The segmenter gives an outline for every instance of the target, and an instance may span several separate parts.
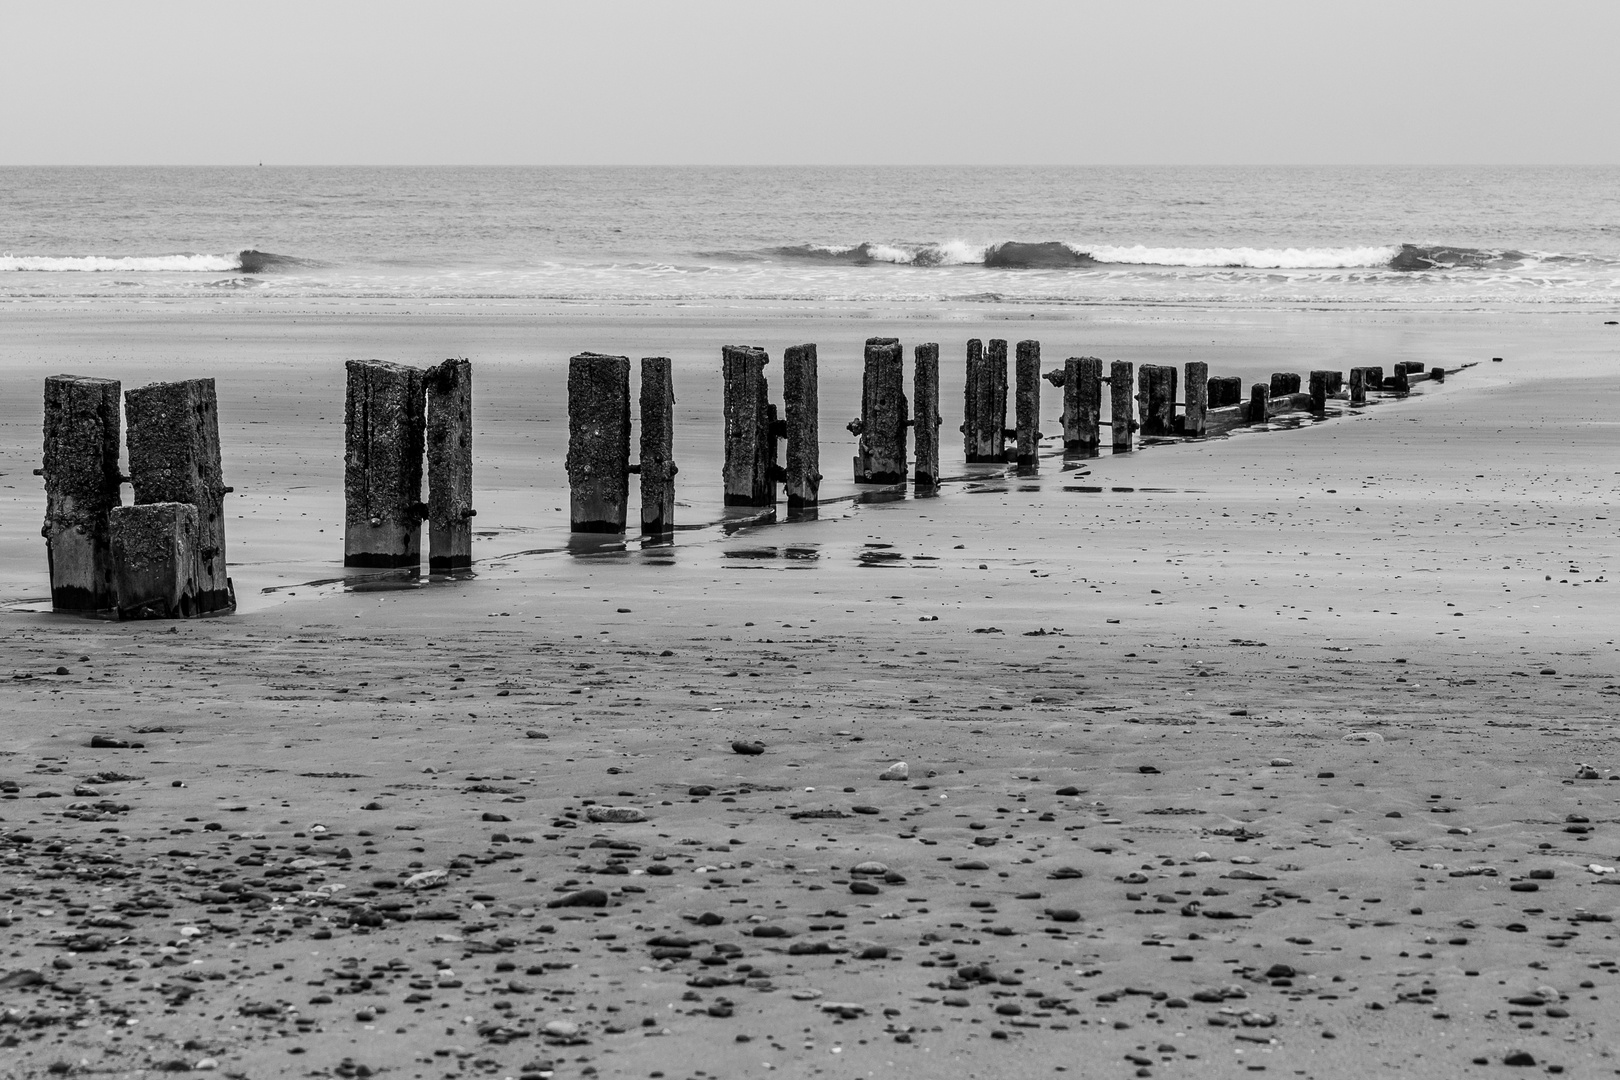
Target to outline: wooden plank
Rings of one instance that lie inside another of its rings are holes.
[[[425,508],[422,503],[424,388],[420,369],[373,359],[346,363],[345,442],[345,567],[419,568],[421,522]]]
[[[435,573],[451,573],[472,567],[473,467],[472,378],[470,361],[463,359],[448,359],[423,373],[426,410],[425,446],[428,493],[427,516],[429,527],[429,569]]]
[[[91,613],[108,609],[113,605],[112,572],[108,513],[121,503],[121,477],[118,469],[121,438],[121,387],[119,381],[60,374],[45,379],[42,469],[47,501],[44,524],[53,610]]]
[[[570,530],[575,533],[622,533],[627,521],[630,429],[629,358],[585,352],[570,358],[568,380],[569,442],[565,464],[570,486]]]

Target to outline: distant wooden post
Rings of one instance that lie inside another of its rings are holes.
[[[424,510],[422,502],[424,372],[409,366],[373,360],[348,361],[345,415],[345,567],[419,568],[421,523]]]
[[[1205,436],[1208,407],[1208,365],[1204,362],[1187,362],[1185,366],[1185,390],[1183,434],[1189,437],[1201,437]]]
[[[941,478],[939,429],[942,422],[939,404],[939,347],[937,343],[926,343],[914,347],[913,399],[914,420],[913,424],[915,451],[914,482],[917,489],[937,487]]]
[[[1269,401],[1270,393],[1268,383],[1254,383],[1251,390],[1248,413],[1248,422],[1252,425],[1258,425],[1267,423],[1269,418]]]
[[[1232,376],[1230,377],[1215,377],[1207,380],[1207,403],[1209,408],[1220,408],[1242,404],[1242,381],[1240,377]]]
[[[1366,385],[1369,391],[1382,391],[1384,380],[1384,370],[1382,366],[1367,366],[1365,370]]]
[[[819,487],[822,476],[819,470],[819,405],[817,348],[814,343],[788,347],[783,354],[784,372],[783,392],[786,428],[786,453],[785,492],[789,511],[801,515],[812,512],[819,502]]]
[[[979,339],[970,339],[967,345],[967,372],[964,408],[965,459],[969,463],[999,463],[1006,461],[1005,444],[1007,380],[1007,353],[1005,340],[992,339],[986,351]]]
[[[156,502],[112,509],[108,517],[113,566],[112,579],[113,607],[119,619],[186,618],[214,609],[203,607],[198,573],[203,564],[200,554],[199,508],[192,503]]]
[[[858,438],[858,449],[854,461],[854,478],[857,483],[892,484],[904,482],[907,469],[907,450],[908,404],[904,391],[903,349],[896,338],[874,337],[867,339],[865,347],[861,418],[849,428]]]
[[[1099,431],[1101,402],[1102,361],[1095,357],[1067,358],[1063,375],[1064,407],[1063,417],[1065,450],[1096,452],[1100,441]]]
[[[1366,369],[1362,367],[1352,367],[1349,374],[1349,404],[1353,407],[1365,406],[1366,401]]]
[[[1435,366],[1429,369],[1429,377],[1431,381],[1439,382],[1443,382],[1446,376],[1446,369],[1442,366]]]
[[[1269,395],[1274,397],[1299,393],[1301,384],[1300,374],[1279,372],[1270,375]]]
[[[1110,415],[1111,435],[1111,444],[1114,452],[1129,452],[1132,448],[1132,433],[1136,427],[1133,404],[1133,363],[1126,361],[1115,361],[1111,362],[1110,385],[1111,411]]]
[[[1138,371],[1139,403],[1142,411],[1141,428],[1143,436],[1168,436],[1173,434],[1174,411],[1178,374],[1173,366],[1150,364],[1143,364]]]
[[[428,489],[429,571],[444,574],[471,568],[472,562],[473,472],[472,437],[472,379],[470,362],[465,359],[448,359],[424,373],[426,408],[426,462]]]
[[[1312,370],[1309,377],[1310,408],[1313,414],[1322,415],[1326,410],[1326,400],[1328,392],[1328,377],[1331,373],[1323,370]]]
[[[662,357],[646,357],[641,359],[639,472],[641,509],[641,533],[648,535],[665,535],[673,532],[675,509],[675,477],[679,469],[673,459],[673,405],[672,360]]]
[[[1345,379],[1343,371],[1335,370],[1327,371],[1326,390],[1328,396],[1335,396],[1344,390]]]
[[[119,463],[121,385],[115,380],[62,375],[45,379],[42,475],[46,491],[46,513],[42,534],[46,540],[53,610],[95,612],[112,607],[111,561],[108,512],[121,503]]]
[[[1395,374],[1386,380],[1385,389],[1393,393],[1398,397],[1404,397],[1410,394],[1410,382],[1408,373],[1403,365],[1397,365]]]
[[[1040,363],[1040,346],[1038,341],[1027,340],[1016,343],[1016,399],[1015,418],[1016,440],[1016,464],[1023,469],[1037,468],[1039,455]]]
[[[625,530],[627,518],[630,426],[629,358],[586,352],[570,358],[568,380],[569,442],[565,465],[570,485],[570,507],[571,533],[619,533]]]
[[[216,390],[213,378],[150,384],[125,394],[130,475],[135,504],[188,503],[196,507],[195,588],[194,614],[235,610],[234,590],[228,574],[223,498],[232,489],[223,484]]]
[[[764,350],[755,347],[725,346],[722,351],[725,454],[723,472],[725,506],[773,507],[776,500],[776,476],[777,468],[775,411],[768,400],[768,385],[764,370],[769,358]]]

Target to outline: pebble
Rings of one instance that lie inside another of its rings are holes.
[[[903,781],[909,779],[909,765],[903,761],[899,761],[892,764],[879,775],[878,779],[884,781]]]
[[[763,754],[765,750],[765,743],[757,741],[738,740],[731,743],[731,749],[736,753],[746,755],[756,755]]]
[[[608,895],[604,890],[592,888],[576,891],[548,902],[547,907],[553,909],[571,907],[608,907]]]
[[[1340,741],[1352,743],[1381,743],[1385,741],[1382,735],[1376,732],[1365,731],[1348,733]]]
[[[586,808],[587,818],[592,823],[639,823],[648,820],[646,814],[638,808],[626,807],[591,806]]]
[[[1292,759],[1284,757],[1271,758],[1270,765],[1273,767],[1288,767],[1293,765]]]
[[[577,1034],[579,1029],[576,1023],[564,1020],[554,1020],[546,1023],[542,1030],[549,1035],[566,1038]]]
[[[402,884],[405,889],[420,890],[442,887],[448,884],[450,876],[448,870],[441,868],[436,868],[414,874],[404,880]]]
[[[1059,796],[1076,796],[1082,793],[1080,788],[1073,786],[1066,786],[1056,790],[1055,794]]]
[[[887,865],[881,862],[869,860],[858,864],[850,869],[850,873],[854,875],[868,875],[879,876],[888,874],[891,870]]]

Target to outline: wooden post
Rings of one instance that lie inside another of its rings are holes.
[[[1406,397],[1410,392],[1410,382],[1408,373],[1403,365],[1397,365],[1395,374],[1386,381],[1385,388],[1399,397]]]
[[[151,384],[125,394],[130,473],[135,504],[188,503],[196,507],[195,582],[194,614],[235,610],[234,588],[228,574],[223,498],[231,489],[223,483],[215,382],[210,378]]]
[[[1312,370],[1309,376],[1310,409],[1314,414],[1321,415],[1325,414],[1328,389],[1328,379],[1330,372],[1323,370]]]
[[[854,478],[857,483],[892,484],[904,482],[907,469],[907,448],[908,404],[904,391],[903,349],[896,338],[874,337],[867,339],[865,346],[861,418],[849,428],[858,438],[858,450],[854,460]]]
[[[1431,381],[1439,382],[1443,382],[1446,376],[1446,369],[1442,366],[1435,366],[1430,369],[1428,374]]]
[[[1064,444],[1066,450],[1096,452],[1100,441],[1099,431],[1101,399],[1102,361],[1095,357],[1079,357],[1066,359],[1063,377],[1064,403]]]
[[[42,534],[46,541],[53,610],[60,611],[96,612],[113,606],[108,512],[121,503],[119,470],[121,385],[118,381],[59,374],[45,379],[42,469],[38,470],[46,488],[46,513]]]
[[[1279,372],[1271,375],[1270,380],[1269,393],[1272,397],[1300,393],[1301,379],[1299,374]]]
[[[119,619],[188,618],[214,608],[203,607],[198,572],[203,567],[198,507],[193,503],[155,502],[111,509],[109,516],[110,543],[113,560],[112,583],[113,607]]]
[[[1016,439],[1016,463],[1021,469],[1037,468],[1039,455],[1040,361],[1040,346],[1038,341],[1027,340],[1016,343],[1016,400],[1015,417]]]
[[[630,427],[629,358],[585,352],[570,358],[568,378],[569,442],[565,465],[570,485],[570,528],[573,533],[619,533],[625,530],[627,518]]]
[[[783,354],[784,372],[783,394],[786,426],[786,457],[785,492],[789,511],[802,515],[815,509],[819,502],[819,487],[822,476],[819,470],[819,405],[817,348],[814,343],[787,348]]]
[[[1174,433],[1173,423],[1178,374],[1173,366],[1150,364],[1145,364],[1138,370],[1139,404],[1142,411],[1141,429],[1143,436],[1168,436]]]
[[[913,424],[915,451],[914,484],[917,489],[937,487],[940,480],[940,450],[939,429],[942,422],[939,407],[939,347],[937,343],[926,343],[914,347],[913,399],[914,419]]]
[[[1207,380],[1208,408],[1220,408],[1243,404],[1241,377],[1231,377],[1215,377]]]
[[[664,535],[674,532],[675,478],[678,469],[673,459],[673,407],[672,360],[661,357],[645,357],[641,360],[639,465],[641,512],[641,533],[649,535]]]
[[[1133,381],[1133,363],[1115,360],[1111,363],[1110,386],[1111,409],[1110,418],[1112,448],[1114,452],[1129,452],[1132,448],[1132,434],[1137,426],[1134,417],[1132,385]]]
[[[971,339],[968,343],[964,412],[965,458],[968,463],[999,463],[1006,461],[1005,444],[1007,381],[1007,353],[1005,340],[992,339],[986,351],[979,339]]]
[[[428,490],[429,562],[430,572],[447,573],[469,569],[472,565],[473,469],[472,440],[472,381],[470,361],[464,359],[448,359],[424,373],[426,408],[426,459]]]
[[[1366,402],[1366,369],[1362,367],[1352,367],[1349,374],[1349,402],[1352,407],[1364,406]]]
[[[1185,392],[1183,434],[1189,437],[1204,437],[1206,430],[1208,403],[1208,365],[1204,362],[1187,362],[1185,366]]]
[[[1345,379],[1343,371],[1335,370],[1327,371],[1326,390],[1327,396],[1336,396],[1344,390]]]
[[[776,500],[776,438],[774,409],[768,401],[768,385],[764,370],[769,358],[764,350],[755,347],[725,346],[722,351],[725,454],[724,463],[724,503],[728,506],[772,507]]]
[[[1365,370],[1366,385],[1369,391],[1382,391],[1384,380],[1384,370],[1382,366],[1367,366]]]
[[[423,373],[414,367],[374,360],[348,362],[345,425],[345,567],[417,568],[420,563],[421,490],[423,459]]]
[[[1267,423],[1269,418],[1269,401],[1270,393],[1268,384],[1262,383],[1256,383],[1252,386],[1249,404],[1248,421],[1250,425],[1258,425]]]

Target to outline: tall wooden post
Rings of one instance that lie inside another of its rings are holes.
[[[1240,377],[1231,376],[1229,377],[1215,377],[1207,380],[1207,403],[1209,408],[1218,408],[1242,404],[1242,381]]]
[[[1362,367],[1352,367],[1349,374],[1349,404],[1353,407],[1359,407],[1366,404],[1366,369]]]
[[[46,493],[46,513],[42,534],[46,540],[53,610],[93,612],[112,607],[111,561],[108,513],[121,502],[119,465],[121,384],[116,380],[60,375],[45,379],[42,469]]]
[[[1325,414],[1330,372],[1323,370],[1312,370],[1309,375],[1309,382],[1310,408],[1312,413],[1319,415]]]
[[[939,347],[937,343],[926,343],[914,347],[913,399],[914,419],[913,423],[915,450],[914,483],[917,490],[938,486],[940,478],[940,450],[939,429],[942,421],[939,404]]]
[[[228,574],[223,499],[231,489],[223,483],[215,380],[205,378],[153,384],[129,391],[125,396],[130,473],[135,504],[188,503],[196,507],[196,614],[235,610],[234,590]]]
[[[1065,450],[1095,452],[1099,446],[1102,370],[1102,361],[1095,357],[1071,357],[1066,360],[1063,376],[1064,406],[1063,417]]]
[[[857,483],[890,484],[903,482],[906,474],[908,405],[904,390],[903,350],[897,339],[874,337],[867,340],[865,347],[861,419],[850,428],[858,437],[858,451],[854,461],[854,478]]]
[[[1027,340],[1016,343],[1016,400],[1015,417],[1016,439],[1016,464],[1023,469],[1037,468],[1039,455],[1040,361],[1040,346],[1038,341]]]
[[[113,607],[119,619],[188,618],[210,609],[202,607],[198,574],[201,567],[199,509],[194,503],[156,502],[112,509],[108,517],[113,563]]]
[[[679,471],[673,459],[673,409],[672,360],[661,357],[646,357],[641,359],[639,472],[641,509],[641,532],[648,535],[665,535],[674,531],[675,475]]]
[[[1269,401],[1270,393],[1268,383],[1256,383],[1252,385],[1248,411],[1248,422],[1252,425],[1258,425],[1267,423],[1269,418]]]
[[[473,468],[472,439],[472,379],[470,362],[465,359],[448,359],[424,373],[426,408],[426,462],[428,487],[429,571],[444,574],[468,569],[472,566]]]
[[[1133,375],[1133,365],[1130,361],[1112,361],[1110,370],[1111,428],[1111,444],[1114,452],[1129,452],[1132,448],[1132,435],[1137,425],[1134,418]]]
[[[1141,410],[1141,431],[1144,436],[1168,436],[1174,433],[1173,425],[1177,375],[1176,369],[1172,366],[1151,364],[1143,364],[1138,371],[1139,403]]]
[[[788,347],[784,352],[783,398],[786,429],[786,465],[784,486],[789,512],[801,516],[813,512],[819,501],[819,486],[823,477],[819,470],[819,418],[818,357],[815,343]]]
[[[345,567],[419,568],[421,523],[424,510],[422,502],[424,373],[415,367],[373,360],[346,362],[345,449]]]
[[[774,407],[768,402],[768,385],[764,370],[769,358],[764,350],[755,347],[725,346],[722,351],[725,454],[723,472],[725,506],[771,507],[775,505],[777,463]]]
[[[965,460],[970,463],[1000,463],[1006,461],[1005,446],[1007,379],[1007,344],[1005,340],[992,339],[986,351],[978,338],[968,341],[964,410]]]
[[[1277,372],[1270,375],[1269,395],[1274,397],[1299,393],[1301,382],[1299,374],[1295,373]]]
[[[1204,362],[1187,362],[1185,366],[1183,435],[1198,438],[1205,436],[1208,406],[1208,365]]]
[[[630,426],[629,358],[586,352],[570,358],[568,380],[569,442],[565,465],[570,485],[571,533],[619,533],[625,530],[627,518]]]

